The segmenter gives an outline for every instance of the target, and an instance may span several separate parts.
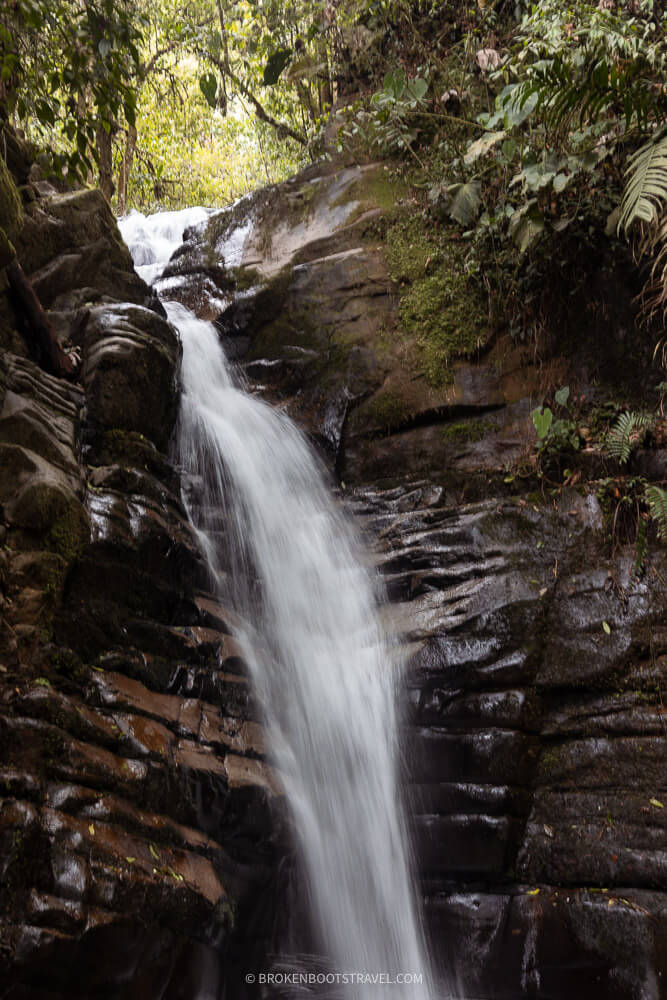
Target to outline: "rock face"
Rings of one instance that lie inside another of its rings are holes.
[[[552,356],[540,373],[530,352],[502,334],[479,333],[485,348],[474,357],[451,356],[447,376],[437,385],[424,374],[419,336],[405,329],[401,272],[416,277],[414,260],[397,261],[383,222],[393,209],[381,167],[308,174],[215,216],[186,243],[177,265],[192,283],[201,264],[223,259],[241,294],[214,317],[227,347],[257,387],[289,409],[337,465],[348,488],[348,503],[364,520],[407,644],[409,803],[426,906],[426,921],[437,973],[457,995],[498,1000],[584,996],[656,1000],[667,995],[666,797],[664,680],[667,661],[665,550],[653,544],[644,570],[636,572],[634,547],[611,549],[604,514],[592,489],[548,489],[528,474],[525,488],[506,469],[529,454],[535,439],[530,412],[547,379],[565,370],[563,360]],[[636,468],[664,478],[664,451],[638,456]],[[581,463],[601,475],[601,457],[586,454]],[[588,392],[585,372],[578,373],[583,393]]]
[[[434,956],[443,977],[454,970],[460,995],[483,998],[592,996],[641,999],[662,997],[667,923],[664,787],[665,714],[659,690],[667,661],[665,573],[667,558],[657,556],[643,580],[635,579],[631,559],[605,557],[600,544],[602,518],[596,499],[565,492],[554,505],[516,499],[484,502],[459,508],[441,507],[432,482],[406,490],[366,493],[357,508],[369,518],[369,530],[380,536],[379,556],[411,653],[408,666],[411,811]]]
[[[547,491],[506,472],[532,446],[531,397],[544,380],[528,350],[481,327],[472,351],[468,326],[458,341],[442,326],[446,377],[432,380],[433,346],[404,316],[433,316],[433,299],[405,299],[401,277],[431,289],[430,257],[386,235],[394,200],[406,197],[376,168],[330,167],[259,193],[194,230],[165,273],[164,287],[218,325],[229,353],[243,366],[254,388],[288,408],[342,474],[348,505],[363,522],[407,649],[405,738],[410,817],[425,904],[425,921],[442,993],[493,1000],[564,1000],[585,995],[606,1000],[659,1000],[667,995],[666,815],[664,675],[667,662],[665,551],[654,545],[640,574],[630,547],[611,549],[600,504],[585,487]],[[179,343],[153,294],[135,275],[110,213],[96,191],[62,195],[26,185],[23,228],[12,240],[61,337],[82,351],[80,385],[49,378],[28,356],[11,303],[0,282],[0,569],[2,632],[0,651],[0,980],[6,997],[56,1000],[97,996],[168,1000],[261,995],[242,985],[245,971],[264,968],[302,918],[303,901],[290,897],[291,840],[277,777],[266,763],[262,735],[228,612],[216,602],[182,505],[179,473],[166,454],[177,406]],[[640,456],[645,475],[665,475],[658,450]]]
[[[7,997],[207,997],[218,995],[242,956],[253,954],[252,913],[285,850],[280,789],[264,758],[262,736],[227,613],[209,593],[209,579],[181,503],[179,474],[164,455],[176,414],[180,344],[149,289],[137,278],[109,210],[98,191],[42,197],[35,191],[15,248],[56,325],[82,351],[81,386],[49,377],[27,357],[7,299],[0,300],[3,319],[0,390],[0,484],[1,522],[0,771],[0,982]]]

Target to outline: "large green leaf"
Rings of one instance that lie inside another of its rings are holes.
[[[542,410],[536,407],[531,414],[532,420],[540,440],[544,441],[549,433],[553,420],[553,414],[549,407],[546,407]]]
[[[423,101],[428,90],[428,81],[420,77],[415,77],[414,79],[410,80],[407,87],[409,96],[418,102],[422,102]]]
[[[487,132],[480,138],[470,144],[464,156],[464,162],[466,166],[470,166],[478,159],[487,153],[499,142],[506,137],[506,131],[499,131]]]
[[[388,71],[385,75],[383,82],[383,90],[391,97],[397,101],[403,97],[406,87],[406,79],[405,74],[402,68],[398,67],[397,69]]]
[[[199,86],[207,102],[211,108],[215,108],[216,104],[217,86],[218,86],[216,76],[212,73],[206,73],[199,78]]]
[[[528,203],[514,213],[510,219],[509,226],[509,233],[515,244],[522,254],[538,239],[544,229],[544,219],[537,205],[536,199],[532,199]]]
[[[448,194],[453,198],[449,207],[449,215],[463,226],[470,226],[478,216],[481,208],[481,182],[478,178],[465,183],[452,185],[448,190]]]
[[[268,86],[272,86],[276,84],[283,71],[291,59],[292,53],[292,49],[277,49],[270,57],[264,69],[263,76],[263,85]]]

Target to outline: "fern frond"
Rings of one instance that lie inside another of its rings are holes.
[[[657,486],[654,485],[645,487],[645,497],[649,507],[651,515],[656,524],[658,536],[661,541],[667,542],[667,491]]]
[[[614,427],[610,429],[605,442],[605,452],[607,457],[617,459],[621,465],[627,463],[633,449],[640,443],[653,421],[649,415],[633,411],[627,411],[620,415]]]
[[[529,78],[516,88],[516,106],[522,108],[531,96],[536,95],[536,107],[549,127],[556,130],[566,130],[575,117],[581,126],[586,122],[597,121],[605,109],[612,105],[625,116],[627,129],[635,118],[640,128],[647,128],[649,121],[656,111],[651,100],[651,93],[638,60],[627,60],[620,63],[609,55],[602,46],[588,51],[584,59],[576,62],[566,55],[559,55],[532,66]]]
[[[667,131],[663,128],[659,135],[654,137],[633,154],[626,170],[627,180],[621,203],[618,230],[627,232],[636,221],[643,222],[649,225],[655,224],[667,200]]]
[[[667,210],[660,218],[655,225],[645,228],[639,247],[639,255],[653,258],[649,275],[641,294],[643,319],[647,321],[662,313],[663,318],[667,318]]]

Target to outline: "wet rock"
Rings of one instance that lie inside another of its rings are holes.
[[[464,996],[505,998],[579,995],[584,982],[593,995],[659,1000],[665,930],[665,733],[658,678],[665,649],[664,552],[656,549],[642,578],[632,573],[632,554],[607,552],[600,510],[594,497],[564,492],[556,505],[529,504],[522,498],[455,507],[433,505],[436,483],[360,492],[353,499],[376,538],[377,559],[399,604],[393,615],[407,638],[410,723],[404,739],[410,749],[410,814],[426,901],[426,917],[436,966],[446,986]]]
[[[230,635],[232,618],[207,591],[210,578],[182,506],[180,476],[164,453],[175,416],[180,348],[174,331],[158,312],[144,307],[153,300],[134,273],[109,212],[95,192],[38,199],[28,207],[19,252],[44,302],[57,305],[59,330],[84,348],[83,389],[50,377],[15,353],[3,353],[0,381],[0,499],[2,511],[0,688],[0,869],[4,890],[0,897],[2,991],[13,997],[89,997],[96,992],[141,997],[218,995],[224,981],[224,949],[241,954],[246,945],[245,929],[235,929],[235,913],[250,906],[288,848],[280,781],[264,760],[263,736],[248,688],[241,652]]]
[[[109,206],[100,191],[87,189],[42,199],[29,206],[17,245],[17,254],[43,305],[48,308],[57,297],[76,289],[93,288],[100,294],[107,294],[116,299],[144,304],[152,299],[151,293],[134,271],[129,253],[120,236]]]
[[[83,378],[86,391],[89,418],[102,428],[142,433],[153,441],[159,449],[167,444],[176,415],[177,395],[176,370],[181,351],[175,332],[168,323],[149,309],[123,304],[92,309],[85,328]]]

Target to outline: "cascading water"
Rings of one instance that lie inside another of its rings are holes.
[[[177,439],[178,461],[201,485],[197,510],[225,510],[227,529],[225,560],[233,563],[231,599],[251,626],[240,636],[264,716],[271,751],[282,778],[298,836],[323,949],[336,973],[387,974],[392,981],[404,973],[422,975],[422,983],[385,987],[357,982],[344,988],[344,996],[361,1000],[386,996],[425,1000],[431,993],[412,887],[398,783],[397,661],[394,649],[379,622],[374,576],[363,567],[359,543],[352,526],[331,497],[317,459],[302,434],[285,415],[240,389],[229,367],[214,327],[175,302],[166,302],[167,313],[183,342],[182,396]],[[161,259],[165,264],[165,218],[133,215],[120,224],[135,259],[156,269]],[[222,560],[214,539],[192,515],[211,566],[222,582]],[[201,219],[183,216],[180,227]]]

